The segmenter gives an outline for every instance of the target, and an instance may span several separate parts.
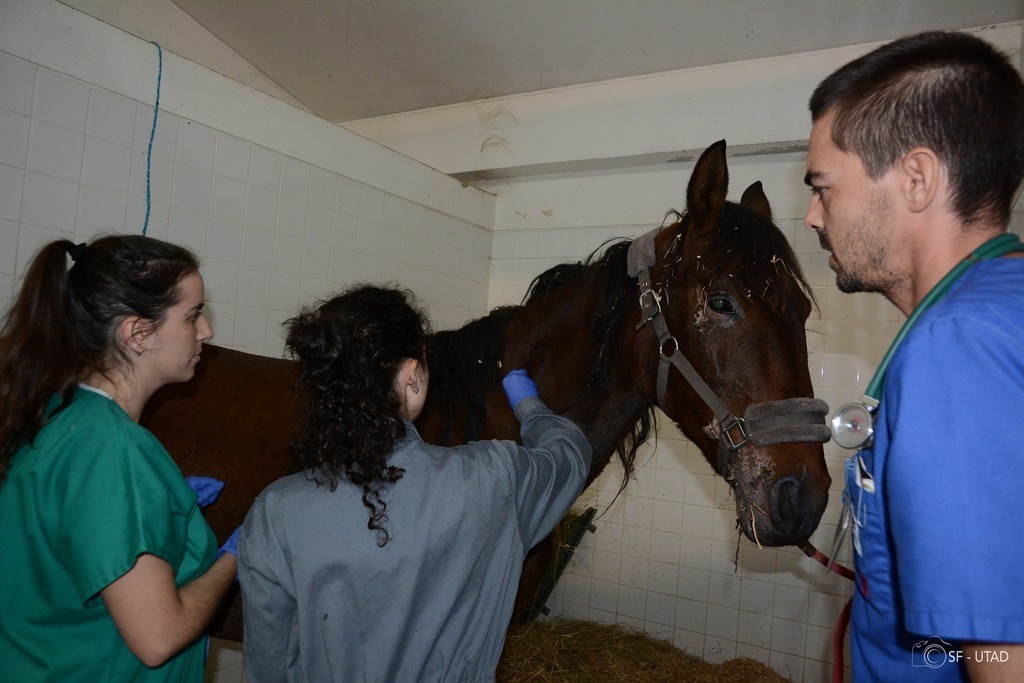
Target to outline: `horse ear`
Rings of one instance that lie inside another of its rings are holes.
[[[740,200],[740,204],[753,210],[768,220],[772,220],[772,213],[769,201],[764,193],[761,181],[756,181],[745,190]]]
[[[687,189],[687,209],[691,217],[691,228],[701,229],[705,226],[714,225],[717,217],[725,201],[728,187],[728,171],[726,161],[726,140],[720,140],[709,147],[702,153],[696,164]]]

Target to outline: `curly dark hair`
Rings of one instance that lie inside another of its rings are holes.
[[[286,348],[300,363],[300,375],[297,382],[299,429],[289,449],[293,464],[315,482],[335,490],[344,478],[362,489],[362,501],[370,511],[368,528],[377,533],[378,547],[388,543],[386,504],[382,497],[384,490],[403,476],[405,470],[387,463],[396,441],[406,433],[394,380],[404,361],[412,358],[425,364],[425,346],[431,325],[411,292],[393,287],[358,285],[325,302],[305,309],[285,323],[287,331]]]

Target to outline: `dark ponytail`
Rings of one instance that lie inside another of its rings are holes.
[[[315,308],[308,308],[287,322],[287,348],[302,366],[298,382],[300,426],[289,452],[295,465],[319,484],[335,489],[344,478],[362,489],[362,501],[370,511],[368,529],[377,532],[379,546],[385,545],[390,537],[384,526],[386,505],[381,495],[386,486],[399,480],[405,471],[386,462],[397,439],[404,435],[405,427],[400,414],[400,401],[395,389],[395,378],[404,361],[411,358],[423,362],[429,323],[410,292],[373,286],[357,286]]]
[[[158,326],[169,308],[179,300],[178,284],[184,277],[199,271],[196,256],[182,247],[140,236],[108,236],[86,246],[61,239],[43,246],[30,264],[20,290],[8,312],[0,338],[0,480],[6,474],[15,451],[32,440],[52,415],[44,414],[48,401],[57,392],[62,397],[56,412],[69,402],[79,380],[91,372],[109,372],[130,362],[116,340],[117,326],[125,317],[136,315]],[[68,255],[75,259],[69,269]]]

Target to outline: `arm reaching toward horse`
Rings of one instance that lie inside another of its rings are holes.
[[[148,667],[158,667],[200,637],[236,576],[236,560],[234,554],[226,551],[207,572],[180,588],[175,585],[174,571],[166,561],[152,554],[141,555],[132,569],[105,588],[101,594],[119,632],[130,650]]]
[[[592,447],[577,425],[567,418],[555,414],[536,396],[527,395],[516,402],[514,412],[521,425],[522,446],[517,447],[521,450],[507,460],[513,469],[513,482],[515,486],[515,500],[524,542],[527,550],[545,537],[558,523],[583,489],[591,465]]]

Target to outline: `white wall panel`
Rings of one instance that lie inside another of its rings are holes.
[[[262,354],[279,355],[283,347],[280,323],[305,304],[359,280],[394,281],[415,290],[440,328],[455,326],[486,311],[495,196],[463,185],[423,165],[165,52],[161,102],[150,167],[149,235],[187,245],[202,258],[216,343]],[[157,73],[155,47],[54,2],[19,3],[0,0],[0,181],[0,309],[5,311],[33,253],[47,241],[60,238],[86,240],[104,232],[140,233],[147,211],[147,165]]]
[[[807,138],[806,114],[807,100],[815,85],[832,70],[875,47],[873,43],[837,49],[710,66],[536,92],[345,123],[346,127],[445,172],[469,178],[617,168],[654,163],[694,155],[716,139],[727,138],[733,146],[751,149],[798,147]],[[1020,21],[973,30],[1019,59],[1021,36]]]
[[[161,107],[166,111],[244,140],[257,141],[262,147],[342,175],[478,225],[490,223],[494,198],[438,173],[416,161],[302,111],[286,103],[206,69],[164,50]],[[43,120],[74,130],[84,130],[85,112],[82,108],[90,85],[141,102],[150,103],[154,98],[157,62],[155,46],[51,0],[0,0],[0,50],[48,68],[39,75],[37,115]],[[0,86],[12,85],[12,104],[8,105],[5,89],[3,108],[26,113],[24,73],[19,80],[0,82]],[[70,81],[60,87],[60,102],[51,102],[50,81]],[[148,136],[150,127],[136,125],[136,136]]]

